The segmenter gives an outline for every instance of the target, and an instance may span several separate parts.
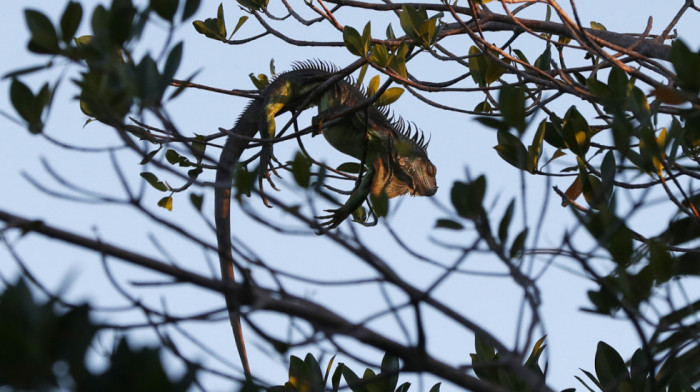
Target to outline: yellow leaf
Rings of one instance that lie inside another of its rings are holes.
[[[379,98],[377,102],[377,106],[386,106],[394,102],[399,99],[399,98],[403,93],[405,89],[397,87],[393,87],[386,90]]]
[[[370,96],[374,95],[378,89],[379,85],[380,79],[379,75],[375,75],[370,81],[368,86],[367,95]]]
[[[157,204],[161,207],[166,209],[170,211],[172,211],[173,200],[171,196],[167,196],[169,197],[165,197],[159,200]]]

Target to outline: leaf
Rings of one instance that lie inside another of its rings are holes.
[[[294,159],[292,163],[292,172],[296,181],[298,185],[304,188],[308,188],[310,183],[310,163],[304,154],[300,152],[297,152]]]
[[[464,226],[458,222],[455,221],[450,219],[446,219],[442,218],[437,220],[436,223],[435,227],[438,228],[442,228],[454,230],[460,230],[464,229]]]
[[[507,239],[511,220],[513,215],[515,205],[514,204],[515,200],[511,200],[501,220],[499,225],[498,236],[501,243],[505,243]]]
[[[66,6],[60,21],[61,33],[62,40],[67,44],[70,44],[73,39],[81,21],[83,12],[81,4],[76,2],[70,1]]]
[[[27,9],[24,11],[26,23],[30,31],[32,36],[27,48],[34,53],[45,54],[56,54],[60,51],[57,33],[51,21],[45,15],[38,11]]]
[[[377,101],[377,106],[385,106],[389,105],[398,100],[403,93],[405,89],[398,87],[394,87],[386,89],[383,94],[382,94]]]
[[[586,120],[578,111],[575,106],[571,106],[567,112],[563,121],[562,135],[567,147],[575,154],[580,157],[584,157],[590,146],[591,130]]]
[[[439,382],[434,385],[434,386],[430,388],[429,392],[439,392],[440,390],[441,382]]]
[[[202,207],[203,203],[203,198],[204,198],[203,194],[191,193],[190,196],[190,201],[193,206],[196,210],[201,212]]]
[[[380,76],[379,75],[375,75],[370,81],[367,90],[367,96],[371,96],[375,94],[377,91],[379,87],[380,80]]]
[[[528,231],[527,227],[521,231],[516,237],[511,245],[510,251],[509,253],[511,258],[515,258],[520,257],[524,248],[525,241],[527,237]]]
[[[483,198],[485,194],[486,184],[486,178],[482,175],[470,183],[466,183],[457,181],[453,185],[451,192],[451,201],[456,211],[459,215],[468,219],[474,219],[478,218],[483,210],[482,205]]]
[[[595,368],[598,379],[604,391],[611,392],[615,391],[617,386],[623,381],[631,382],[630,376],[624,361],[620,355],[611,346],[601,341],[598,344],[595,359]]]
[[[492,112],[492,108],[489,102],[485,98],[485,100],[478,104],[477,105],[473,110],[474,112],[479,113],[490,113]]]
[[[337,167],[336,170],[348,173],[359,173],[363,165],[360,164],[355,162],[345,162]]]
[[[164,192],[168,190],[168,187],[155,176],[155,174],[148,172],[143,172],[139,174],[143,178],[153,187],[158,190]]]
[[[676,90],[672,88],[664,86],[660,86],[652,90],[650,94],[656,97],[660,102],[665,103],[671,105],[680,105],[686,103],[687,99]]]
[[[598,22],[592,21],[590,23],[591,28],[595,30],[606,31],[608,31],[607,30],[604,25]]]
[[[150,8],[155,11],[158,16],[171,23],[172,23],[173,19],[178,7],[178,0],[150,0]]]
[[[364,385],[366,384],[347,366],[343,366],[342,370],[342,374],[351,390],[354,392],[368,392]]]
[[[310,389],[312,391],[323,391],[325,384],[320,366],[317,361],[313,355],[309,353],[305,357],[304,361],[308,369]]]
[[[166,196],[168,197],[164,197],[158,201],[157,205],[168,210],[168,211],[172,211],[173,198],[170,196]]]
[[[386,353],[382,359],[381,368],[381,372],[380,374],[386,378],[384,381],[385,391],[394,391],[398,382],[399,376],[399,363],[398,358],[387,353]]]
[[[533,138],[532,144],[528,146],[527,153],[527,168],[528,172],[533,173],[538,169],[538,163],[542,153],[543,142],[547,127],[547,123],[546,120],[543,120],[538,127],[538,129]]]
[[[151,151],[145,155],[143,159],[141,160],[139,164],[142,165],[144,165],[150,162],[156,154],[160,151],[162,147],[159,147],[158,149]]]
[[[390,58],[389,56],[389,52],[386,46],[382,44],[377,44],[373,46],[372,51],[370,58],[371,61],[380,67],[384,67],[388,66]]]
[[[230,40],[235,34],[243,25],[248,19],[248,16],[244,16],[241,16],[229,38]]]
[[[475,83],[481,87],[485,87],[487,85],[485,77],[487,68],[486,60],[484,55],[481,52],[476,46],[471,46],[469,50],[469,56],[468,63],[471,76]]]
[[[388,212],[389,206],[388,198],[385,192],[381,192],[381,194],[377,196],[370,194],[370,199],[372,206],[373,210],[378,217],[382,217],[387,216]]]
[[[166,61],[162,75],[164,84],[170,83],[174,76],[181,62],[183,50],[183,42],[178,42],[171,50]]]
[[[188,19],[194,15],[197,11],[199,9],[200,3],[201,0],[186,0],[181,20],[184,21]]]
[[[346,25],[343,29],[343,39],[346,47],[351,53],[356,55],[362,57],[366,54],[363,50],[362,38],[357,30],[350,26]]]
[[[227,32],[225,22],[223,5],[221,2],[217,10],[217,18],[216,18],[219,37],[220,36],[225,38],[227,36]]]
[[[505,123],[514,128],[521,134],[525,131],[526,124],[525,119],[525,96],[523,88],[510,85],[505,85],[500,89],[499,100],[499,107]]]
[[[217,19],[212,18],[208,18],[203,21],[199,20],[193,21],[193,25],[196,31],[204,35],[209,38],[222,41],[226,38],[219,33],[219,29]]]
[[[494,147],[501,158],[513,166],[521,170],[527,170],[527,151],[520,139],[506,131],[502,130],[498,130],[497,134],[498,142],[499,144]]]
[[[299,391],[309,391],[311,386],[310,379],[310,374],[309,369],[307,364],[299,358],[294,355],[290,356],[289,373],[289,382]]]
[[[543,53],[537,58],[534,64],[535,67],[538,68],[543,71],[549,71],[551,68],[551,51],[550,47],[547,47]]]
[[[580,175],[575,177],[575,179],[565,192],[565,194],[569,200],[574,201],[580,196],[583,191],[583,187]],[[562,201],[562,206],[568,205],[567,199]]]

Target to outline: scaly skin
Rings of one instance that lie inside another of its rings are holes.
[[[362,204],[370,194],[378,196],[384,193],[389,198],[405,194],[431,196],[436,193],[435,168],[428,158],[423,137],[400,121],[391,122],[386,110],[372,106],[343,117],[332,125],[324,127],[322,123],[345,109],[359,105],[366,97],[348,81],[342,80],[333,85],[310,105],[319,107],[319,115],[314,118],[314,126],[334,148],[363,162],[367,170],[344,205],[319,219],[328,219],[322,225],[329,229],[335,228]],[[233,169],[250,140],[259,129],[263,139],[274,139],[276,127],[274,117],[286,111],[299,111],[305,109],[302,104],[321,84],[333,76],[332,67],[323,64],[307,62],[296,64],[293,70],[280,75],[253,100],[239,118],[231,133],[244,138],[229,137],[223,147],[216,171],[215,206],[215,219],[219,257],[223,281],[229,283],[234,281],[233,257],[231,249],[230,208],[231,188],[233,181]],[[238,300],[229,295],[225,297],[234,336],[246,377],[251,377],[244,340],[242,335]],[[271,144],[263,143],[260,159],[260,187],[263,175],[275,187],[269,177],[273,157]]]

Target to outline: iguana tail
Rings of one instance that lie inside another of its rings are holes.
[[[229,283],[234,281],[233,257],[232,252],[230,221],[231,189],[233,182],[233,170],[241,155],[249,143],[248,138],[253,137],[258,130],[258,119],[262,116],[263,100],[255,99],[248,106],[238,120],[232,131],[233,134],[243,136],[245,138],[237,138],[233,136],[229,136],[224,145],[217,166],[215,184],[215,221],[219,259],[223,283]],[[242,333],[238,301],[233,296],[226,294],[225,298],[234,337],[246,378],[251,377],[244,340]]]

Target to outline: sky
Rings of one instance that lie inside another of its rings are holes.
[[[45,132],[56,140],[83,147],[88,151],[69,151],[32,134],[4,116],[0,116],[4,139],[0,146],[3,165],[0,204],[3,209],[135,250],[211,276],[215,255],[185,241],[180,236],[154,226],[147,218],[122,203],[90,203],[57,199],[33,187],[28,177],[50,189],[77,195],[54,179],[46,168],[81,186],[111,198],[123,200],[125,196],[109,154],[88,150],[119,146],[117,135],[98,123],[89,123],[73,98],[76,91],[69,78],[77,68],[59,63],[52,71],[21,79],[36,91],[44,81],[62,79]],[[440,207],[449,206],[451,183],[484,174],[488,178],[487,203],[500,218],[510,199],[521,193],[521,175],[495,154],[496,135],[468,116],[444,112],[425,105],[406,93],[392,108],[431,137],[428,153],[438,170],[439,191],[434,198],[404,198],[393,202],[389,223],[413,249],[440,260],[453,261],[456,254],[440,247],[433,239],[465,244],[471,237],[434,228],[436,218],[447,217]],[[542,294],[543,333],[547,333],[550,384],[556,388],[579,387],[573,377],[580,374],[579,368],[592,370],[596,342],[605,340],[628,358],[639,344],[629,324],[579,311],[588,306],[586,291],[594,286],[579,274],[557,266],[548,269],[538,281]],[[244,46],[227,46],[197,34],[188,22],[176,30],[176,40],[185,40],[183,63],[176,77],[184,78],[199,70],[196,82],[223,88],[254,89],[247,74],[268,73],[271,58],[280,73],[296,61],[319,59],[344,67],[355,59],[344,49],[296,48],[270,37]],[[88,301],[104,310],[97,315],[121,324],[143,320],[136,311],[114,312],[109,309],[127,304],[108,281],[99,256],[33,235],[9,238],[31,271],[51,290],[68,283],[66,298],[76,302]],[[289,236],[272,232],[234,209],[234,239],[276,268],[305,276],[333,281],[375,276],[369,268],[326,239],[309,233]],[[459,274],[440,286],[433,294],[474,320],[510,345],[514,344],[521,293],[509,277]],[[132,287],[129,283],[162,281],[159,275],[111,259],[107,264],[119,281],[144,302],[184,315],[223,307],[223,299],[217,294],[182,286]],[[189,90],[166,106],[179,128],[187,133],[212,134],[220,127],[230,127],[246,104],[247,99]],[[0,51],[0,74],[48,61],[26,51],[28,36],[22,9],[39,8],[55,22],[60,17],[64,2],[29,1],[0,3]],[[656,34],[673,16],[681,2],[662,8],[657,1],[589,1],[577,4],[582,21],[596,21],[618,32],[642,32],[652,14]],[[387,306],[377,285],[319,286],[287,281],[289,291],[320,302],[358,321]],[[541,178],[527,178],[528,226],[542,219],[545,223],[539,246],[557,246],[565,229],[575,227],[573,216],[561,206]],[[355,227],[367,244],[408,281],[418,287],[429,287],[440,271],[414,259],[391,240],[382,224],[374,228]],[[213,211],[211,188],[197,189],[206,196],[202,216],[189,205],[187,194],[176,194],[172,213],[156,207],[161,194],[147,187],[144,202],[156,216],[177,223],[211,245],[216,240],[209,224]],[[173,336],[194,357],[206,358],[207,364],[241,375],[227,320],[211,323],[185,323],[186,330],[228,359],[220,362],[205,355],[172,330]],[[474,337],[430,311],[426,311],[430,352],[451,363],[468,363]],[[252,369],[265,369],[265,381],[283,383],[287,365],[246,328]],[[145,184],[138,173],[157,169],[139,166],[140,157],[120,149],[113,156],[128,185],[137,190]],[[138,57],[149,51],[156,54],[165,41],[166,24],[157,21],[145,31],[145,41],[134,50]],[[421,78],[443,80],[455,71],[420,57],[410,70]],[[254,197],[246,203],[264,218],[290,228],[304,229],[277,208],[267,209]],[[339,40],[324,28],[302,29],[299,25],[282,24],[284,31],[298,39]],[[305,141],[311,153],[336,165],[349,160],[330,150],[321,137]],[[503,267],[487,255],[470,257],[463,267],[471,271],[504,273]],[[679,35],[697,49],[698,14],[689,14],[677,27]],[[287,175],[277,197],[302,203],[306,197]],[[481,99],[478,95],[438,96],[443,102],[471,110]],[[0,275],[6,279],[17,274],[19,268],[4,248],[0,248]],[[286,337],[288,318],[258,313],[255,319],[265,325],[280,325],[274,332]],[[368,324],[399,340],[403,339],[393,319],[387,316]],[[8,99],[9,80],[0,80],[0,111],[16,118]],[[350,12],[338,12],[339,22],[362,29],[367,17]],[[231,0],[223,2],[230,32],[242,13]],[[219,2],[204,0],[195,19],[214,17]],[[145,329],[130,333],[133,343],[153,343],[153,333]],[[261,30],[252,18],[233,38],[246,38]],[[297,148],[291,143],[276,146],[277,157],[290,160]],[[372,36],[383,37],[387,20],[372,17]],[[101,367],[100,350],[110,346],[104,340],[89,357],[94,367]],[[349,344],[353,353],[366,354],[378,363],[382,354]],[[217,391],[226,387],[226,380],[207,376],[207,384]],[[535,58],[543,46],[526,48],[528,57]],[[452,39],[452,45],[472,45],[465,37]],[[86,15],[98,2],[82,1]],[[167,358],[174,374],[181,368],[175,359]],[[515,221],[522,225],[522,210],[518,201]],[[546,199],[548,207],[545,217],[536,215]],[[543,18],[544,8],[536,8],[529,16]],[[77,34],[90,34],[85,19]],[[270,284],[269,276],[255,275],[259,283]],[[395,289],[388,288],[390,298],[401,300]],[[282,14],[276,3],[271,0],[273,13]],[[533,262],[535,272],[544,268],[542,262]],[[292,352],[303,357],[309,346]],[[646,225],[651,235],[661,228]],[[553,183],[565,189],[566,180]],[[176,185],[178,178],[165,176]],[[410,324],[410,314],[402,314]]]

